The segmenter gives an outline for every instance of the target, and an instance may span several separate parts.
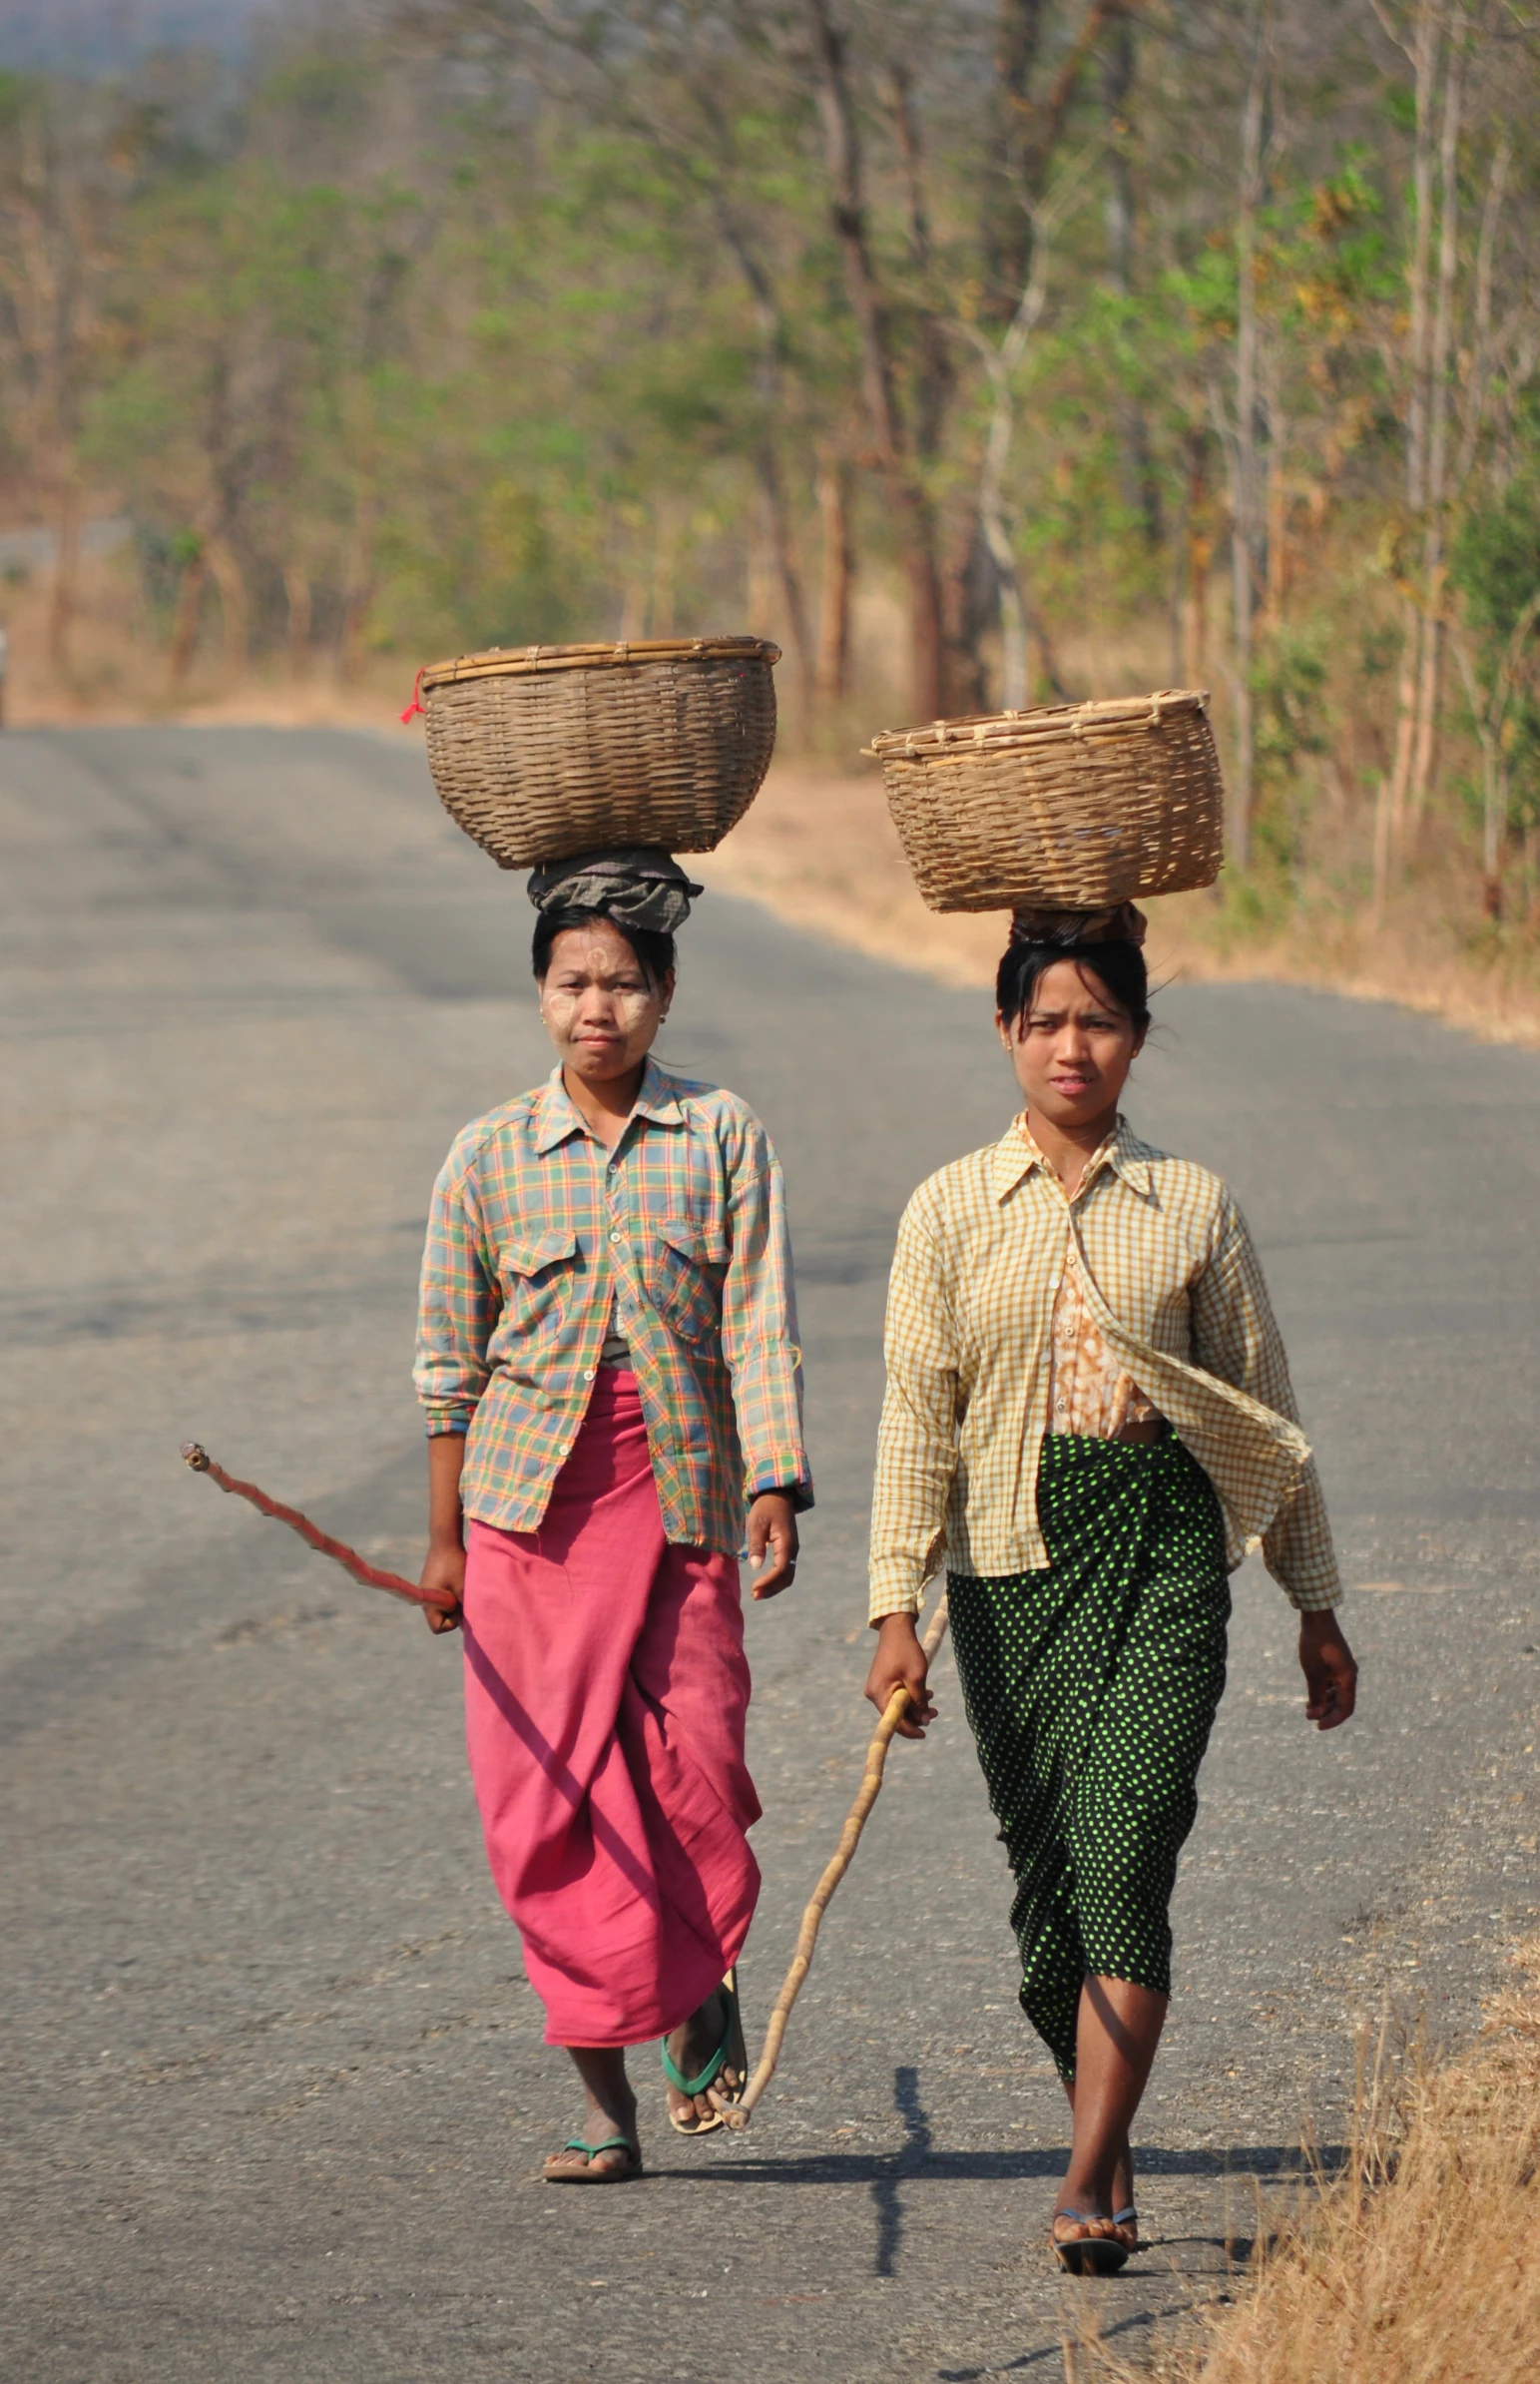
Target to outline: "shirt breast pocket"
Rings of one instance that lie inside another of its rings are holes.
[[[558,1330],[570,1303],[576,1274],[578,1239],[573,1231],[554,1231],[522,1242],[505,1245],[499,1253],[498,1269],[503,1296],[505,1325],[515,1334],[547,1338]]]
[[[666,1324],[685,1342],[700,1342],[721,1331],[722,1283],[732,1248],[723,1232],[690,1219],[670,1219],[658,1225],[649,1269],[648,1290],[653,1304]]]

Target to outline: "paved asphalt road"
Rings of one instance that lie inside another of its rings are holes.
[[[525,969],[525,901],[439,815],[414,748],[342,734],[149,730],[10,736],[2,744],[6,1499],[3,1666],[8,2222],[0,2365],[21,2384],[433,2384],[1055,2376],[1080,2289],[1049,2276],[1042,2237],[1066,2136],[1059,2089],[1014,2005],[1006,1887],[948,1662],[932,1740],[899,1752],[857,1865],[833,1909],[775,2088],[748,2136],[688,2143],[669,2133],[653,2061],[640,2056],[650,2180],[624,2195],[553,2193],[533,2173],[578,2113],[485,1873],[459,1738],[457,1649],[185,1473],[176,1450],[189,1435],[397,1565],[417,1560],[422,1460],[407,1372],[417,1252],[431,1177],[455,1127],[546,1069]],[[1217,2284],[1264,2187],[1286,2178],[1303,2123],[1340,2137],[1357,2022],[1382,2005],[1457,2035],[1536,1911],[1540,1056],[1474,1045],[1397,1010],[1251,985],[1171,991],[1131,1108],[1142,1129],[1230,1174],[1259,1230],[1339,1530],[1364,1672],[1362,1718],[1324,1740],[1304,1729],[1286,1606],[1258,1568],[1240,1577],[1232,1677],[1178,1894],[1178,1994],[1144,2129],[1141,2200],[1153,2247],[1094,2304],[1123,2352]],[[752,2032],[853,1787],[865,1738],[862,1555],[885,1266],[899,1205],[924,1172],[1001,1130],[1012,1099],[983,1001],[829,949],[715,894],[692,922],[669,1054],[751,1098],[785,1157],[798,1251],[819,1498],[795,1595],[751,1615],[766,1895],[747,1963]]]

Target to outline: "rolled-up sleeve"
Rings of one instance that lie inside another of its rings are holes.
[[[901,1219],[890,1279],[885,1332],[886,1389],[879,1429],[871,1521],[869,1620],[875,1623],[888,1613],[919,1611],[924,1584],[939,1567],[957,1463],[961,1395],[957,1333],[940,1244],[917,1194]]]
[[[1226,1193],[1218,1220],[1214,1256],[1191,1293],[1195,1364],[1295,1424],[1299,1419],[1284,1352],[1261,1267],[1244,1218],[1234,1199]],[[1323,1494],[1312,1458],[1301,1469],[1290,1495],[1262,1538],[1264,1561],[1295,1607],[1303,1611],[1330,1609],[1340,1601],[1342,1591]]]
[[[724,1137],[731,1255],[722,1294],[722,1352],[730,1372],[748,1498],[772,1490],[788,1490],[799,1509],[812,1506],[812,1482],[802,1434],[801,1352],[798,1345],[790,1244],[781,1169],[762,1125],[742,1114]]]
[[[428,1437],[467,1432],[490,1376],[488,1345],[502,1305],[498,1281],[485,1246],[475,1194],[457,1145],[438,1177],[433,1192],[420,1279],[414,1381]]]

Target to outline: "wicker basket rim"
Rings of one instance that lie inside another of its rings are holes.
[[[423,692],[458,683],[502,676],[528,676],[577,669],[600,669],[673,660],[683,662],[712,659],[761,659],[772,665],[780,660],[780,649],[769,641],[746,635],[725,634],[692,639],[659,639],[485,650],[423,667],[420,683]]]
[[[879,733],[862,751],[867,757],[885,761],[901,759],[964,759],[970,753],[984,751],[996,754],[1032,744],[1081,737],[1092,731],[1134,725],[1159,726],[1167,717],[1195,711],[1207,715],[1211,698],[1207,690],[1165,689],[1141,697],[1089,700],[1080,703],[942,720],[915,728]]]

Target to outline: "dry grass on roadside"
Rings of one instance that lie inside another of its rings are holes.
[[[1159,2384],[1533,2384],[1540,2367],[1540,1940],[1516,1957],[1524,1982],[1495,2000],[1476,2045],[1448,2068],[1430,2071],[1414,2055],[1387,2085],[1382,2047],[1370,2048],[1351,2157],[1338,2177],[1317,2179],[1297,2214],[1272,2219],[1277,2231],[1230,2303],[1204,2312],[1196,2335],[1154,2367]],[[1151,2384],[1151,2370],[1124,2366],[1089,2336],[1066,2347],[1065,2371],[1083,2384]]]

